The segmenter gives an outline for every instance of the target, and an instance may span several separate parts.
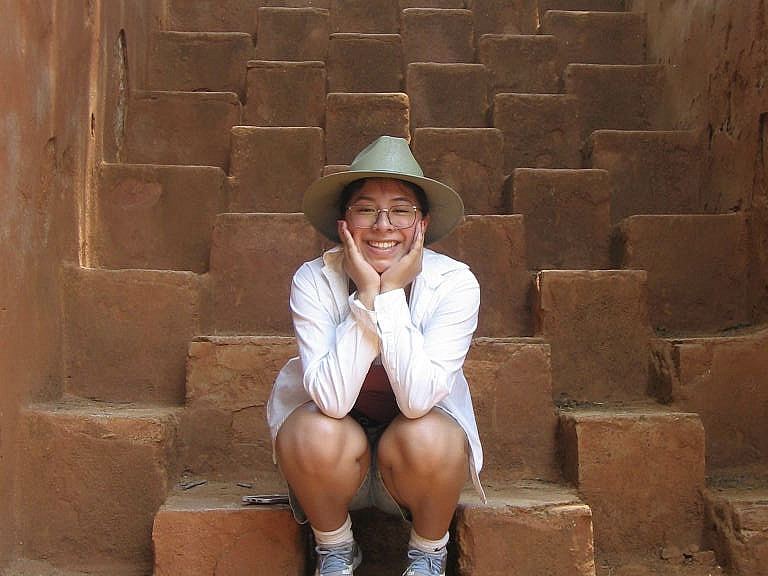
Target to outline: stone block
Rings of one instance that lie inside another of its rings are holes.
[[[244,124],[258,126],[273,127],[324,126],[326,85],[326,74],[325,65],[321,62],[249,61],[247,68],[247,98],[244,110]],[[302,106],[296,106],[296,94],[301,94]]]
[[[465,0],[399,0],[399,5],[401,10],[409,8],[434,8],[457,9],[465,9]]]
[[[245,78],[246,64],[253,54],[253,45],[251,35],[246,33],[180,32],[161,32],[151,35],[151,51],[148,63],[148,89],[153,90],[202,92],[235,92],[242,100],[245,95]]]
[[[650,342],[652,335],[646,304],[647,288],[647,275],[641,270],[568,271],[544,270],[538,273],[537,284],[536,333],[545,338],[551,346],[554,399],[560,400],[593,401],[597,402],[639,400],[645,398],[648,385]]]
[[[517,34],[528,35],[537,33],[537,0],[471,0],[470,4],[473,13],[475,34],[477,39],[486,34]]]
[[[197,0],[193,3],[186,0],[168,0],[167,5],[168,22],[167,26],[169,30],[192,32],[243,32],[255,36],[257,29],[257,13],[264,0]]]
[[[216,166],[228,171],[229,151],[229,134],[231,127],[241,122],[242,112],[240,101],[235,93],[173,92],[136,92],[129,100],[125,125],[124,141],[117,151],[117,159],[107,159],[125,163],[146,164],[199,165]]]
[[[411,101],[411,123],[412,129],[423,127],[461,128],[478,128],[487,127],[488,104],[486,68],[480,64],[466,64],[412,63],[407,66],[406,81],[407,90]]]
[[[98,201],[96,205],[96,231],[90,245],[95,262],[103,268],[187,270],[202,274],[208,270],[211,230],[216,214],[223,211],[226,205],[225,175],[221,169],[212,167],[133,165],[104,163],[99,170]]]
[[[330,20],[332,33],[344,32],[378,34],[399,34],[399,19],[400,15],[398,2],[389,0],[368,0],[364,2],[357,0],[330,0]]]
[[[504,174],[511,174],[517,168],[565,168],[576,169],[582,167],[581,140],[582,127],[578,100],[569,95],[519,94],[497,94],[494,99],[492,126],[502,131],[504,138]]]
[[[398,137],[409,138],[409,96],[403,93],[380,93],[364,94],[330,93],[327,98],[326,119],[326,163],[330,165],[338,164],[349,165],[357,154],[381,135],[389,135]]]
[[[114,402],[163,402],[176,404],[184,401],[186,350],[188,341],[207,327],[208,320],[205,299],[205,279],[190,272],[136,270],[105,270],[68,267],[63,270],[62,284],[64,289],[64,357],[65,391],[78,396]]]
[[[701,545],[703,512],[701,492],[705,484],[704,429],[696,414],[669,411],[659,407],[606,409],[581,409],[563,412],[561,416],[561,434],[566,478],[575,483],[581,496],[592,510],[594,529],[595,547],[605,554],[639,554],[656,555],[661,548],[674,546],[681,550]]]
[[[468,10],[452,9],[407,8],[402,11],[402,34],[405,63],[418,62],[451,63],[453,62],[474,63],[474,44],[472,12]]]
[[[330,28],[328,9],[304,7],[300,8],[265,6],[258,9],[257,54],[258,60],[299,61],[326,61]]]
[[[475,129],[421,128],[415,130],[412,147],[414,155],[424,171],[425,175],[453,187],[462,196],[466,214],[495,214],[504,213],[502,194],[504,179],[502,168],[503,138],[499,130],[484,128]]]
[[[232,129],[232,151],[230,189],[230,210],[234,212],[301,212],[303,193],[313,181],[321,176],[324,163],[324,135],[322,129],[309,127],[285,128],[239,126]]]
[[[218,217],[213,234],[210,270],[215,333],[221,335],[291,335],[293,330],[289,307],[290,286],[293,275],[302,263],[320,256],[330,243],[313,230],[302,214],[223,214]]]
[[[543,16],[547,10],[572,10],[577,11],[614,12],[621,12],[627,9],[627,0],[538,0],[539,12]]]
[[[558,93],[561,89],[561,74],[558,64],[558,42],[553,36],[539,35],[511,35],[489,34],[481,37],[478,42],[478,61],[485,66],[488,72],[489,93],[492,97],[499,93],[531,94],[538,93]]]
[[[469,215],[455,232],[429,247],[468,264],[476,276],[480,285],[481,303],[476,336],[502,337],[531,335],[530,294],[532,286],[532,278],[528,270],[525,255],[524,223],[521,216]]]
[[[608,269],[610,260],[609,253],[611,192],[609,174],[603,170],[558,170],[521,168],[514,171],[512,179],[512,212],[525,217],[527,257],[531,269]]]
[[[612,222],[618,222],[628,216],[639,214],[684,214],[713,212],[716,208],[716,202],[707,199],[703,177],[704,142],[700,131],[618,131],[600,130],[593,133],[589,142],[591,166],[609,171],[612,184],[611,213]]]
[[[628,217],[616,228],[612,249],[614,264],[622,268],[645,269],[648,273],[648,304],[650,319],[654,328],[662,333],[703,331],[712,332],[750,323],[750,308],[748,302],[748,248],[746,227],[743,213],[716,215],[645,215]]]
[[[369,34],[339,33],[330,35],[329,54],[327,62],[328,76],[328,92],[359,92],[388,93],[403,91],[403,50],[400,34]]]

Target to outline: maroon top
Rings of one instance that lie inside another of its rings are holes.
[[[383,366],[379,364],[372,364],[365,379],[360,393],[353,409],[379,423],[389,423],[400,412],[387,375]]]

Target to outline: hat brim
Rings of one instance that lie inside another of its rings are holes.
[[[450,234],[462,221],[464,214],[464,206],[461,197],[450,187],[438,181],[428,178],[386,171],[343,171],[328,175],[316,181],[306,190],[303,201],[303,212],[315,229],[332,241],[340,243],[337,221],[341,219],[339,202],[341,193],[345,186],[354,181],[366,178],[390,178],[410,182],[422,188],[429,204],[429,223],[425,236],[425,244],[431,244]]]

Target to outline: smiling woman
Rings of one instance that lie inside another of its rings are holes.
[[[300,356],[289,361],[277,377],[268,405],[267,416],[274,443],[276,461],[289,486],[290,501],[296,521],[311,523],[317,551],[317,575],[352,575],[363,556],[354,538],[349,511],[372,506],[413,521],[405,575],[445,575],[449,527],[464,483],[470,475],[482,496],[478,475],[482,465],[482,451],[463,365],[478,320],[479,285],[467,265],[423,247],[449,234],[463,219],[463,204],[455,190],[424,175],[404,139],[383,136],[360,153],[346,172],[332,174],[313,183],[304,195],[304,212],[316,229],[340,245],[300,267],[293,279],[290,303]]]

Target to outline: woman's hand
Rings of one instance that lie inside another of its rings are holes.
[[[380,293],[407,287],[416,277],[421,272],[423,255],[424,237],[427,223],[422,219],[416,224],[417,228],[410,250],[397,262],[381,274]]]
[[[367,309],[372,310],[374,298],[379,294],[381,287],[381,278],[377,271],[365,260],[357,246],[350,232],[346,221],[340,220],[338,224],[338,232],[344,248],[344,254],[343,265],[346,272],[357,288],[358,294],[358,299]]]

